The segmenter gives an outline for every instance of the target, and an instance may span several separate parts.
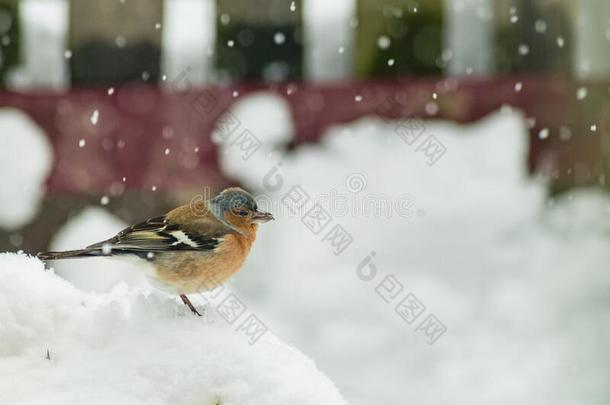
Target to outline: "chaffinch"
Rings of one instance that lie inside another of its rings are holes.
[[[89,246],[81,250],[38,253],[37,257],[43,260],[107,256],[135,256],[152,264],[153,269],[152,278],[160,288],[176,293],[194,314],[201,316],[185,294],[207,291],[214,288],[238,272],[245,260],[256,238],[258,224],[274,219],[270,213],[259,211],[253,197],[242,189],[236,187],[223,190],[219,195],[207,201],[201,201],[176,208],[164,216],[152,218],[125,229],[112,238]]]

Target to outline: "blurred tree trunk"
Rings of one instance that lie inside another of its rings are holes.
[[[575,67],[577,75],[581,78],[594,78],[607,79],[610,75],[610,1],[605,0],[599,1],[590,1],[581,1],[574,8],[577,29],[575,37],[576,47],[576,65]]]
[[[487,0],[466,0],[457,2],[447,1],[445,37],[449,54],[443,56],[448,62],[447,70],[451,74],[456,75],[473,74],[478,75],[491,73],[493,69],[492,51],[493,47],[493,4]]]
[[[549,72],[572,73],[573,25],[573,15],[570,5],[567,0],[495,0],[495,51],[496,71],[502,73],[531,72]]]
[[[0,88],[5,86],[7,70],[19,64],[20,59],[20,39],[19,16],[19,4],[18,0],[0,0]]]
[[[610,184],[610,99],[608,95],[607,81],[610,76],[610,1],[586,1],[582,0],[574,3],[575,20],[577,29],[575,35],[575,74],[579,80],[578,99],[578,109],[580,120],[576,137],[594,139],[595,143],[589,152],[588,156],[583,156],[583,160],[575,166],[575,175],[581,183],[596,183],[607,188]],[[599,152],[602,157],[597,161],[591,161],[591,156],[595,156]]]
[[[69,44],[72,54],[70,61],[71,80],[74,85],[100,85],[117,84],[136,81],[158,82],[160,77],[161,61],[161,44],[163,12],[163,0],[130,0],[126,1],[90,0],[70,0],[70,21]]]
[[[246,0],[217,0],[217,17],[216,66],[220,80],[281,81],[300,79],[303,75],[303,51],[302,0],[258,0],[254,2]]]
[[[380,76],[385,77],[394,77],[407,74],[422,75],[436,75],[441,73],[443,65],[442,52],[444,13],[442,0],[415,1],[411,0],[357,0],[357,16],[358,24],[356,38],[356,74],[363,78]]]

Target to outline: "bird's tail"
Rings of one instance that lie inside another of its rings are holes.
[[[88,248],[86,249],[74,250],[70,251],[56,252],[41,252],[36,255],[36,257],[43,261],[64,259],[77,258],[96,256],[102,255],[102,252],[98,249],[92,249]]]

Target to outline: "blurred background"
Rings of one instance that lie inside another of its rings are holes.
[[[607,177],[610,171],[610,3],[600,0],[181,0],[0,0],[0,251],[72,249],[110,236],[127,225],[235,184],[248,188],[279,218],[261,230],[260,244],[232,286],[274,333],[312,357],[352,404],[459,403],[606,404],[610,395],[608,367],[610,227]],[[99,259],[58,264],[55,271],[86,291],[107,292],[123,281],[133,288],[147,285],[133,266]],[[311,220],[314,207],[322,207],[323,222]],[[296,211],[288,204],[305,195]]]

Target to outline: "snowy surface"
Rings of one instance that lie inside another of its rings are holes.
[[[2,108],[0,112],[0,171],[0,229],[16,229],[29,223],[37,212],[41,200],[44,195],[44,181],[50,172],[53,157],[51,147],[43,131],[24,113],[18,110],[10,108]]]
[[[218,146],[221,155],[220,166],[224,174],[235,179],[242,170],[254,170],[257,175],[262,175],[267,168],[262,165],[253,165],[248,162],[266,160],[278,155],[277,150],[283,147],[291,141],[294,130],[290,108],[281,96],[263,91],[251,94],[233,104],[230,112],[239,120],[240,125],[236,132],[230,136],[224,138],[215,133],[212,135],[212,139]],[[259,142],[261,146],[250,158],[249,153],[245,154],[241,148],[233,144],[236,136],[249,129]]]
[[[215,307],[208,307],[203,318],[195,317],[175,300],[118,286],[111,293],[98,295],[83,293],[49,271],[45,272],[42,263],[36,259],[14,254],[1,254],[0,259],[0,384],[0,404],[190,404],[213,405],[268,404],[331,405],[346,404],[332,383],[318,371],[312,361],[294,349],[282,343],[269,332],[253,343],[236,326],[240,320],[231,325],[215,313]]]
[[[555,200],[547,199],[545,183],[526,174],[527,134],[521,113],[500,111],[473,125],[461,126],[439,121],[427,121],[422,139],[432,134],[446,146],[447,152],[432,166],[423,153],[396,136],[396,125],[374,117],[330,129],[320,144],[302,147],[289,155],[273,148],[274,141],[263,136],[269,122],[242,116],[249,102],[245,98],[235,113],[242,122],[250,118],[250,130],[269,144],[246,162],[227,144],[222,167],[267,202],[278,220],[262,228],[255,250],[234,285],[238,292],[257,300],[277,335],[296,344],[319,361],[319,366],[335,381],[350,403],[359,404],[490,404],[604,404],[610,396],[609,372],[610,304],[607,299],[610,283],[609,261],[610,199],[601,192],[582,190]],[[322,240],[325,232],[315,235],[280,202],[293,185],[300,185],[311,197],[310,208],[317,199],[332,215],[332,224],[341,224],[355,241],[339,256],[332,255],[332,246]],[[362,200],[386,197],[394,201],[410,201],[409,211],[388,216],[368,215],[361,208]],[[410,291],[427,307],[421,316],[409,326],[395,313],[395,306]],[[432,346],[417,325],[429,314],[434,314],[448,329]],[[375,279],[363,282],[356,270],[374,250]],[[323,195],[334,192],[346,197],[350,211],[346,213],[331,206]],[[289,122],[278,121],[284,107],[278,104],[274,113],[267,104],[259,115],[274,117],[277,126],[289,128]],[[391,274],[404,288],[392,301],[384,289]]]

